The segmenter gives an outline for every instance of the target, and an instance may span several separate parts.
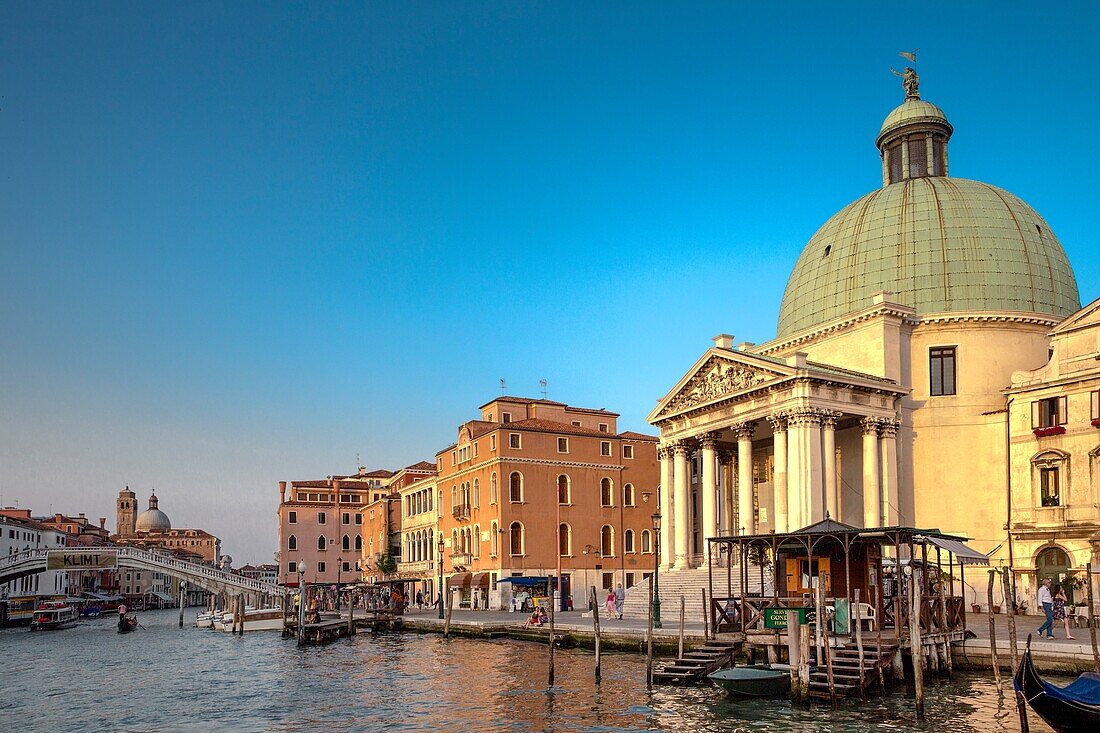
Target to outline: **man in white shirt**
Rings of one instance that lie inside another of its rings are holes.
[[[1044,578],[1038,592],[1038,603],[1045,614],[1045,623],[1037,630],[1040,637],[1045,636],[1050,639],[1054,638],[1052,631],[1053,623],[1053,600],[1050,588],[1051,582],[1051,578]]]

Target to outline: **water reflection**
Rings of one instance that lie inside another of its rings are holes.
[[[24,630],[0,631],[0,650],[6,661],[0,671],[2,720],[19,721],[19,730],[112,730],[363,731],[398,729],[405,731],[820,731],[1016,731],[1018,724],[1011,698],[998,696],[991,676],[957,674],[953,681],[929,681],[926,725],[917,727],[911,701],[902,690],[861,703],[848,703],[835,713],[820,705],[800,707],[785,701],[733,703],[717,688],[655,688],[651,694],[644,687],[645,658],[623,654],[604,655],[602,685],[593,683],[593,655],[583,650],[560,650],[556,655],[556,685],[546,690],[547,650],[543,645],[502,640],[488,641],[409,635],[363,635],[322,648],[299,649],[272,633],[252,633],[240,638],[212,631],[176,628],[174,612],[142,614],[145,630],[128,636],[115,633],[113,619],[95,620],[56,634],[30,634]],[[1032,731],[1050,731],[1035,719]]]

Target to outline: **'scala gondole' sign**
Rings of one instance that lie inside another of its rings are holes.
[[[50,550],[47,555],[47,570],[111,569],[118,567],[117,554],[113,551],[106,551],[91,553],[74,553],[61,550]]]

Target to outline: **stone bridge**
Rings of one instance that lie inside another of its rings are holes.
[[[0,584],[48,570],[76,571],[120,567],[126,567],[161,573],[201,588],[213,594],[231,597],[243,595],[251,602],[272,603],[283,597],[284,589],[279,586],[231,573],[208,566],[179,560],[171,556],[134,547],[70,547],[50,549],[46,548],[30,549],[0,558]]]

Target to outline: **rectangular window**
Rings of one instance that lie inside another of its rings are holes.
[[[350,571],[351,567],[350,562],[348,561],[344,561],[342,565],[342,572],[346,572]]]
[[[490,436],[490,450],[494,452],[497,448],[497,439],[495,434]]]
[[[360,514],[356,514],[355,517],[355,524],[360,525],[362,524],[362,515]]]
[[[1060,506],[1059,485],[1059,470],[1055,467],[1040,468],[1041,503],[1043,507],[1055,507]]]
[[[326,524],[326,512],[318,512],[317,519],[318,524]]]
[[[902,180],[902,158],[901,145],[900,141],[893,144],[887,149],[887,153],[889,160],[889,182],[894,183]]]
[[[930,396],[956,395],[956,347],[950,347],[932,347],[929,351],[930,375]]]
[[[1090,419],[1093,421],[1100,420],[1100,390],[1090,392]]]
[[[1033,428],[1046,428],[1065,424],[1067,416],[1067,397],[1052,397],[1039,400],[1032,403],[1032,420]]]
[[[511,423],[512,419],[511,413],[505,412],[501,412],[501,423]]]
[[[317,563],[317,571],[320,573],[324,573],[326,570],[326,563],[323,561],[321,561]]]
[[[568,439],[563,437],[557,437],[557,449],[559,453],[568,453]]]
[[[342,524],[346,525],[350,524],[350,513],[346,512],[345,511],[342,515]]]
[[[599,423],[598,426],[598,431],[606,433],[609,432],[609,425],[606,423]]]
[[[604,572],[602,575],[602,588],[606,590],[613,588],[614,582],[614,573]]]
[[[626,575],[626,585],[625,583],[626,588],[632,588],[635,584],[635,572],[627,572]]]
[[[915,135],[910,137],[908,141],[909,151],[909,178],[927,177],[926,137]]]
[[[577,427],[581,427],[582,424],[581,421],[577,421],[573,420],[575,421],[571,421],[572,426]]]
[[[509,433],[509,447],[513,449],[521,449],[521,435],[516,433]]]
[[[287,569],[288,573],[295,573],[296,571],[296,563],[292,561],[288,563],[288,567]]]
[[[477,444],[476,442],[472,444],[473,448],[473,457],[477,458],[479,454],[478,443]]]
[[[634,459],[634,451],[632,445],[623,445],[623,459]]]
[[[600,456],[611,456],[611,443],[608,441],[601,441],[600,446]]]
[[[297,521],[297,515],[296,511],[290,511],[288,514],[288,524],[295,524]]]

